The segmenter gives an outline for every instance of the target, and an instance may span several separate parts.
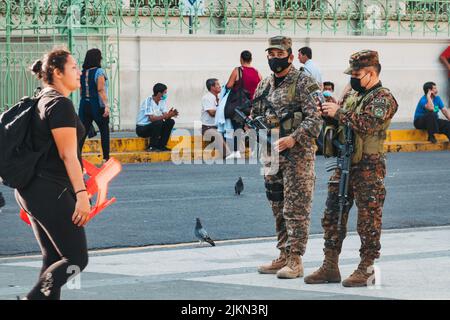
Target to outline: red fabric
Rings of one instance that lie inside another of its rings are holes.
[[[248,91],[250,94],[251,99],[253,99],[256,89],[260,81],[259,77],[258,72],[255,68],[251,67],[242,67],[242,77],[244,84],[244,89]]]
[[[450,63],[450,46],[448,46],[446,50],[441,54],[441,57],[443,57],[449,61]],[[448,76],[450,79],[450,71],[448,71]]]

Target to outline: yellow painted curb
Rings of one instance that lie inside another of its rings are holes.
[[[201,136],[172,136],[167,146],[175,151],[182,151],[174,155],[170,152],[148,152],[144,151],[148,148],[148,139],[140,138],[115,138],[110,141],[111,151],[111,155],[123,163],[162,162],[172,161],[176,163],[185,162],[189,162],[195,160],[206,160],[219,159],[220,155],[212,154],[203,150],[209,143],[203,142]],[[428,135],[424,130],[407,129],[405,130],[388,130],[387,137],[384,147],[385,152],[416,152],[439,151],[450,150],[450,145],[446,136],[441,134],[435,135],[439,143],[433,144],[427,141]],[[92,139],[86,141],[83,151],[83,158],[95,164],[101,164],[102,160],[100,139]],[[247,149],[245,158],[249,158],[249,151]]]
[[[388,142],[411,141],[427,141],[428,137],[428,135],[426,131],[422,130],[411,129],[408,129],[404,130],[388,130],[387,133],[386,141]],[[441,142],[448,141],[448,139],[445,135],[441,134],[436,134],[435,136],[438,141]]]

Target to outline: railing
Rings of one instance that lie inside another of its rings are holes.
[[[433,1],[429,0],[415,1],[405,0],[401,1],[395,0],[268,0],[264,1],[240,0],[233,1],[217,0],[197,0],[193,6],[186,0],[136,0],[122,2],[120,15],[123,26],[133,28],[139,32],[163,33],[240,34],[272,34],[276,33],[296,35],[325,35],[377,35],[450,36],[449,0],[441,0]]]
[[[63,31],[76,19],[78,24],[73,28],[97,33],[101,30],[117,27],[123,32],[162,34],[186,34],[190,33],[211,34],[271,34],[278,33],[294,35],[317,34],[344,35],[389,35],[436,36],[450,36],[450,0],[279,0],[101,0],[18,0],[12,1],[0,0],[0,32],[7,33],[16,30],[35,30],[50,32],[55,29]],[[72,19],[66,19],[70,10]]]

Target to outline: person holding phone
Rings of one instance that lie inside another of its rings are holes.
[[[433,82],[426,82],[423,86],[424,96],[421,97],[416,108],[414,118],[414,127],[417,129],[426,130],[428,133],[428,140],[432,143],[438,143],[434,135],[437,133],[444,134],[450,139],[450,113],[448,108],[444,108],[444,104],[442,100],[438,95],[438,90],[436,84]],[[438,118],[439,110],[443,113],[447,120]]]
[[[139,137],[147,138],[150,137],[149,148],[146,150],[150,152],[167,151],[172,151],[166,147],[172,130],[175,124],[173,118],[178,116],[179,113],[177,109],[173,108],[168,108],[167,103],[167,99],[168,95],[167,90],[167,86],[161,83],[156,83],[153,88],[153,95],[144,100],[140,107],[137,118],[136,133]]]

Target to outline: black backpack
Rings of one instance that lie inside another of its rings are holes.
[[[36,95],[33,97],[24,97],[15,105],[0,115],[0,177],[4,184],[12,188],[20,189],[25,187],[35,175],[36,167],[41,157],[48,151],[50,144],[42,150],[36,152],[33,147],[31,132],[32,122],[39,99],[42,95]]]

